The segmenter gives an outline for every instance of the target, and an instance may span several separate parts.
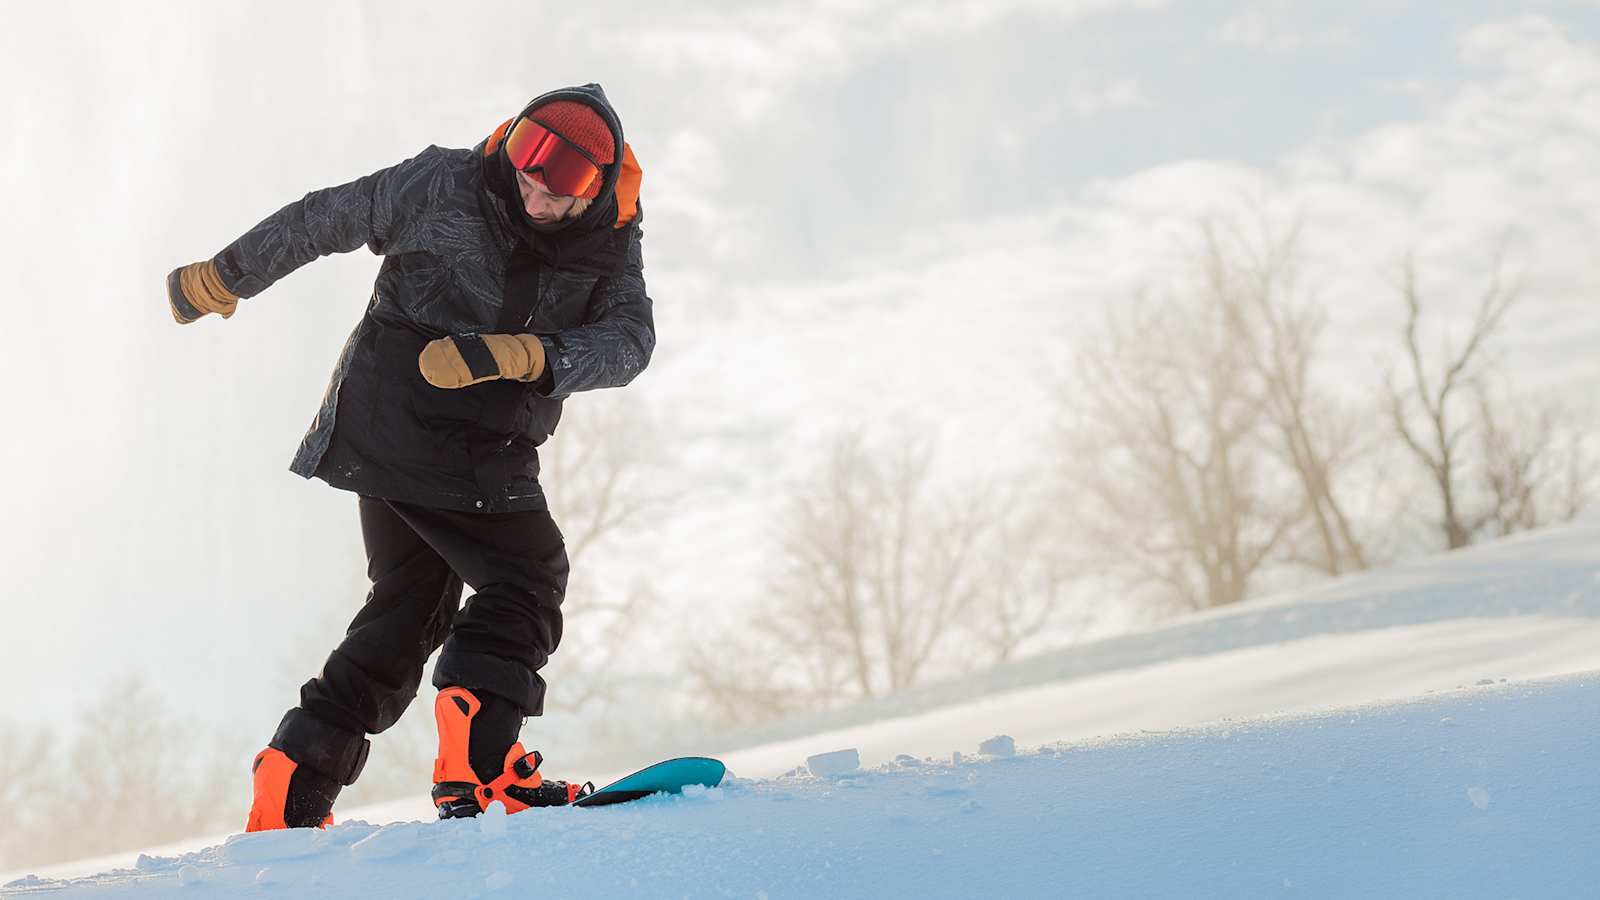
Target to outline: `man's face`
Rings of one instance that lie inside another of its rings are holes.
[[[576,202],[576,197],[551,194],[538,179],[519,170],[516,174],[519,189],[526,212],[533,221],[541,225],[557,223],[571,211]]]

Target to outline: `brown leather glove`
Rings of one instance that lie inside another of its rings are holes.
[[[419,369],[428,383],[441,388],[459,388],[489,380],[508,379],[530,382],[539,378],[545,367],[544,346],[535,334],[465,334],[433,340],[426,345],[419,356]]]
[[[169,274],[167,281],[170,308],[174,318],[180,324],[190,323],[209,313],[217,313],[226,319],[235,312],[239,297],[226,288],[212,261],[206,260],[179,268]]]

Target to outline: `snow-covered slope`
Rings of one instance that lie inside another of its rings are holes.
[[[731,738],[731,747],[754,747],[966,704],[1018,689],[1062,684],[1115,673],[1129,673],[1206,657],[1217,667],[1235,669],[1230,692],[1237,706],[1213,711],[1215,716],[1252,714],[1400,697],[1486,678],[1530,677],[1600,668],[1600,644],[1547,642],[1539,632],[1579,634],[1600,627],[1600,514],[1581,521],[1319,583],[1301,590],[1174,620],[1169,624],[1028,658],[954,682],[914,689],[889,698],[780,723]],[[1138,703],[1117,703],[1131,717],[1103,723],[1099,733],[1153,726],[1140,710],[1159,697],[1141,691]],[[1182,668],[1168,668],[1163,693],[1198,694],[1206,685]],[[1245,651],[1268,653],[1275,646],[1284,653],[1231,667],[1227,657]],[[1330,664],[1323,670],[1309,668],[1314,656]],[[1342,668],[1333,664],[1341,653],[1347,658]]]
[[[1471,688],[1414,701],[1050,747],[1022,755],[952,763],[912,759],[838,777],[736,781],[721,789],[607,809],[568,809],[440,823],[344,824],[328,830],[238,836],[219,847],[181,858],[144,858],[137,869],[71,883],[12,883],[10,891],[68,896],[170,897],[182,891],[201,896],[457,897],[501,896],[600,897],[939,897],[1586,896],[1600,876],[1596,721],[1600,721],[1600,676],[1588,675],[1518,685]]]
[[[1600,670],[1600,517],[1327,582],[1279,597],[1188,617],[1171,624],[1027,659],[956,682],[929,686],[878,701],[771,726],[728,739],[722,755],[745,775],[777,774],[816,751],[857,746],[869,765],[902,753],[949,753],[1001,731],[1030,744],[1408,697],[1464,685]]]
[[[1582,850],[1599,836],[1589,812],[1600,799],[1593,767],[1600,676],[1550,677],[1600,669],[1600,518],[1576,523],[1017,663],[964,681],[725,739],[713,747],[743,779],[702,795],[611,810],[561,810],[474,822],[420,823],[430,815],[426,798],[340,814],[352,819],[328,831],[211,839],[124,859],[99,860],[39,873],[58,878],[133,866],[82,881],[12,881],[9,892],[165,897],[181,880],[214,895],[258,892],[257,876],[288,891],[331,896],[418,896],[545,892],[553,896],[888,895],[1257,895],[1281,892],[1327,895],[1554,895],[1597,872]],[[867,770],[834,779],[780,776],[816,752],[858,747]],[[1020,758],[951,762],[999,732],[1012,735],[1025,750]]]

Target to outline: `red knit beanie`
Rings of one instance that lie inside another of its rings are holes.
[[[558,100],[547,103],[529,111],[528,118],[540,123],[564,139],[588,153],[599,164],[611,164],[615,158],[615,144],[613,135],[608,125],[593,108],[581,102],[565,100]]]

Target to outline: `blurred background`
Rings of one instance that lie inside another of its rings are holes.
[[[438,146],[468,148],[541,91],[596,80],[608,91],[644,169],[645,263],[659,334],[653,365],[628,389],[574,397],[545,454],[545,482],[575,560],[566,641],[547,671],[552,711],[523,730],[563,770],[871,698],[1312,581],[1575,517],[1595,497],[1600,360],[1600,5],[1590,0],[1320,3],[1001,0],[981,3],[418,3],[391,2],[10,6],[0,42],[0,246],[5,265],[3,599],[0,795],[12,809],[55,791],[112,797],[129,821],[99,816],[99,852],[237,824],[248,806],[248,762],[340,636],[368,587],[354,497],[286,471],[380,263],[365,250],[312,263],[223,319],[175,326],[163,296],[166,272],[214,253],[281,205]],[[434,735],[424,704],[376,742],[368,774],[341,805],[426,791]],[[0,845],[0,864],[48,863],[75,820],[51,812]]]

